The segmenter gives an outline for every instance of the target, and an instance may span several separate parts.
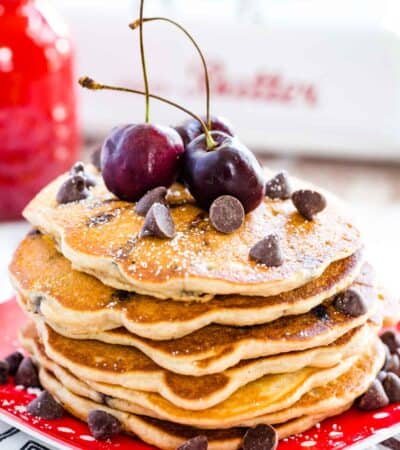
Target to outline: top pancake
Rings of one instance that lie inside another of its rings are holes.
[[[270,296],[294,289],[318,277],[334,261],[348,257],[357,251],[361,246],[359,233],[350,220],[341,213],[334,198],[328,194],[328,207],[312,221],[308,221],[299,215],[290,200],[278,201],[266,199],[257,209],[247,215],[244,223],[240,229],[229,235],[218,233],[209,222],[208,215],[181,195],[183,204],[179,204],[180,192],[176,195],[170,192],[175,204],[170,208],[177,232],[172,240],[149,237],[137,238],[144,219],[134,212],[134,204],[116,199],[106,189],[100,175],[96,174],[97,186],[91,190],[90,197],[82,201],[59,205],[56,201],[57,190],[68,175],[61,176],[40,192],[25,209],[24,215],[33,225],[54,238],[64,256],[70,260],[77,269],[94,275],[104,283],[117,288],[163,298],[172,298],[178,300],[201,300],[204,294],[231,294]],[[269,268],[249,260],[249,249],[271,232],[279,236],[285,261],[281,267]],[[292,179],[295,188],[308,187],[303,183]]]

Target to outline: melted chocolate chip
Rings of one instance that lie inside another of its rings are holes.
[[[380,337],[380,338],[384,344],[388,347],[391,353],[395,353],[400,347],[400,335],[391,330],[388,331],[384,332]]]
[[[40,387],[40,384],[37,370],[30,357],[24,357],[19,366],[15,376],[14,381],[16,385],[21,385],[25,387]]]
[[[169,209],[164,205],[159,203],[155,203],[149,210],[147,214],[141,231],[140,232],[139,237],[153,236],[161,238],[167,238],[172,239],[175,235],[175,226],[172,219]]]
[[[37,295],[33,297],[31,301],[32,307],[32,312],[35,314],[40,314],[41,310],[41,305],[44,299],[44,297],[40,295]]]
[[[117,290],[112,293],[111,297],[113,301],[126,301],[130,299],[134,294],[134,293],[122,290]]]
[[[396,374],[392,373],[388,373],[382,383],[385,391],[391,403],[395,403],[400,402],[400,379]]]
[[[389,405],[389,399],[385,392],[381,382],[378,380],[374,380],[364,395],[359,398],[357,405],[359,409],[364,410],[371,410],[378,409],[385,406]]]
[[[318,319],[325,320],[329,320],[329,315],[328,310],[326,306],[322,304],[320,304],[312,309],[311,311]]]
[[[27,407],[27,412],[36,417],[48,420],[53,420],[58,419],[62,417],[64,413],[63,407],[53,398],[51,394],[44,390],[38,397],[30,402]]]
[[[348,315],[352,317],[358,317],[365,314],[368,310],[367,304],[363,298],[360,293],[355,290],[351,288],[337,295],[334,300],[333,304],[336,309],[344,314]]]
[[[228,195],[223,195],[214,200],[211,205],[209,213],[210,221],[216,230],[222,233],[228,234],[240,228],[244,221],[245,213],[242,203],[235,197]]]
[[[106,412],[101,410],[94,410],[89,413],[88,418],[88,425],[91,432],[95,439],[102,440],[106,440],[117,434],[121,431],[121,423],[117,418]]]
[[[57,194],[56,199],[59,204],[64,204],[77,201],[83,200],[89,196],[89,192],[86,187],[85,178],[81,175],[73,175],[66,179],[62,185],[61,185]]]
[[[80,175],[84,178],[86,187],[88,188],[93,187],[96,185],[96,181],[94,177],[85,171],[85,167],[83,163],[84,162],[78,161],[73,166],[70,171],[70,175],[72,176],[76,175]]]
[[[90,161],[93,166],[100,172],[101,172],[101,146],[100,146],[94,150],[91,154],[90,157]]]
[[[287,174],[284,170],[276,175],[266,183],[266,196],[272,199],[280,199],[284,200],[290,198],[291,194],[291,188],[289,179]]]
[[[278,436],[276,430],[272,426],[264,424],[260,424],[253,428],[248,429],[244,436],[243,443],[243,450],[276,450],[278,443]]]
[[[274,267],[282,265],[284,261],[278,238],[275,234],[271,234],[254,245],[250,250],[249,257],[258,263],[263,264],[269,267]]]
[[[8,362],[4,360],[0,360],[0,385],[2,385],[7,384],[8,380],[9,370],[9,366]]]
[[[16,351],[8,355],[5,359],[9,366],[9,371],[10,375],[15,375],[22,360],[23,360],[23,356],[20,352]]]
[[[313,220],[315,216],[325,208],[327,204],[324,196],[318,192],[311,190],[298,190],[293,193],[291,197],[294,205],[298,211],[302,216],[308,220]]]
[[[147,192],[136,204],[135,208],[135,212],[141,216],[145,217],[151,207],[155,203],[166,204],[166,200],[167,189],[162,186],[153,189]]]
[[[207,437],[203,435],[199,435],[187,441],[178,447],[177,450],[207,450],[208,448],[208,441]]]

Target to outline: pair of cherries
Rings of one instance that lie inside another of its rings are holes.
[[[215,117],[211,120],[211,135],[215,146],[210,149],[200,122],[194,119],[190,119],[175,128],[146,123],[122,126],[114,129],[104,142],[101,153],[101,165],[103,178],[108,189],[123,200],[136,202],[148,191],[159,186],[169,187],[178,176],[185,184],[195,199],[199,206],[207,210],[215,199],[223,195],[231,195],[241,202],[246,213],[256,208],[261,202],[265,194],[265,182],[261,166],[251,151],[236,138],[230,126],[223,119]]]

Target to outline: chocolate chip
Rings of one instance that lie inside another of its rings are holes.
[[[254,245],[250,250],[249,257],[258,263],[263,264],[269,267],[274,267],[279,266],[283,264],[283,257],[278,238],[275,234],[271,234]]]
[[[392,354],[387,364],[385,364],[386,369],[384,369],[388,372],[391,372],[397,374],[395,375],[400,375],[400,358],[398,354]]]
[[[314,217],[325,208],[327,204],[324,196],[318,192],[311,190],[298,190],[293,193],[291,197],[294,205],[298,211],[302,216],[308,220],[313,220]]]
[[[395,438],[390,438],[386,440],[381,442],[380,445],[390,449],[393,450],[400,450],[400,441]]]
[[[90,155],[90,161],[93,166],[100,172],[101,172],[101,146],[100,146],[94,150]]]
[[[41,231],[35,228],[31,229],[27,234],[27,236],[40,236],[42,234]]]
[[[40,387],[40,384],[37,370],[30,357],[25,357],[20,364],[17,371],[15,376],[14,381],[16,385],[21,385],[25,387]]]
[[[154,203],[151,207],[146,215],[144,223],[142,228],[139,234],[139,237],[154,236],[161,238],[168,238],[172,239],[175,235],[175,226],[170,213],[169,209],[164,205],[160,203]]]
[[[228,195],[222,195],[212,202],[209,212],[210,221],[216,230],[222,233],[228,234],[240,228],[244,221],[245,213],[242,203],[235,197]]]
[[[359,398],[357,405],[359,409],[364,410],[371,410],[378,409],[385,406],[389,405],[389,400],[381,383],[379,380],[374,380],[364,395]]]
[[[377,378],[380,382],[383,382],[387,375],[387,372],[384,370],[382,370],[378,373]]]
[[[381,341],[388,347],[391,353],[395,353],[400,347],[400,335],[391,330],[388,331],[384,332],[380,337]]]
[[[141,216],[146,216],[146,215],[153,204],[156,203],[165,204],[165,200],[167,192],[166,188],[162,186],[153,189],[147,192],[136,204],[135,208],[135,212]]]
[[[88,416],[88,425],[91,432],[95,439],[100,440],[106,440],[117,434],[121,431],[121,423],[117,418],[106,412],[101,410],[92,410]]]
[[[61,185],[57,194],[56,199],[59,204],[63,204],[81,200],[85,199],[89,196],[89,192],[86,187],[85,178],[81,175],[73,175],[66,179],[62,185]]]
[[[266,183],[266,196],[272,199],[282,199],[282,200],[290,198],[291,194],[290,182],[287,174],[284,170],[276,175]]]
[[[80,175],[85,179],[85,183],[87,188],[93,187],[96,185],[96,181],[94,177],[90,174],[85,171],[85,167],[83,163],[84,162],[79,161],[74,164],[70,171],[70,175],[72,176],[76,175]]]
[[[20,352],[16,351],[8,355],[5,359],[7,362],[9,366],[9,371],[10,375],[15,375],[22,360],[23,360],[23,356]]]
[[[178,447],[177,450],[207,450],[208,448],[208,441],[207,437],[203,435],[199,435],[187,441]]]
[[[322,304],[320,304],[312,309],[311,311],[318,319],[325,320],[329,320],[329,315],[328,310],[326,306]]]
[[[388,373],[384,380],[382,384],[383,384],[384,389],[391,403],[395,403],[400,402],[400,379],[396,374],[392,373]]]
[[[385,362],[383,366],[383,370],[387,371],[387,368],[390,366],[391,362],[391,354],[389,349],[384,343],[383,346],[385,353]]]
[[[44,390],[40,395],[29,403],[27,407],[27,412],[36,417],[48,420],[53,420],[61,418],[64,414],[64,410],[62,406],[53,398],[51,394]]]
[[[359,292],[351,288],[341,293],[336,295],[333,304],[336,309],[344,314],[348,315],[352,317],[358,317],[364,315],[368,310],[367,304]]]
[[[244,436],[243,443],[243,450],[273,450],[277,448],[278,442],[278,436],[276,430],[272,426],[264,424],[260,424],[253,428],[248,429]]]
[[[3,385],[8,383],[9,367],[9,366],[8,362],[4,360],[0,360],[0,385]]]

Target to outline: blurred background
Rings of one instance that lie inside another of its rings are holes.
[[[145,16],[164,15],[179,21],[189,29],[204,51],[209,65],[212,89],[212,113],[229,118],[239,136],[269,168],[281,168],[331,190],[346,200],[365,234],[370,256],[386,286],[397,296],[400,289],[397,259],[400,249],[400,1],[379,0],[147,0]],[[138,32],[129,29],[127,24],[138,17],[138,2],[134,0],[0,0],[0,220],[0,294],[4,298],[11,294],[5,268],[16,244],[29,227],[19,220],[21,209],[42,186],[59,173],[68,169],[77,158],[85,159],[114,125],[144,120],[143,98],[128,94],[84,91],[77,86],[77,76],[88,75],[100,82],[138,88],[143,87],[138,46]],[[169,98],[199,113],[205,113],[204,78],[199,59],[190,43],[178,30],[165,23],[147,23],[145,27],[145,40],[151,91]],[[175,125],[186,118],[182,112],[152,101],[152,118],[155,122]]]

